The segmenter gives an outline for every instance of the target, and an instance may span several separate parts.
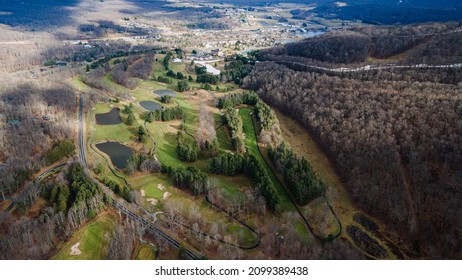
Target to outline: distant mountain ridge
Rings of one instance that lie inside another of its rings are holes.
[[[341,1],[344,5],[339,5],[339,1],[329,1],[329,3],[322,4],[312,11],[323,17],[330,18],[339,18],[343,20],[359,20],[366,23],[377,24],[407,24],[423,22],[441,22],[455,20],[462,20],[462,2],[458,2],[446,0],[436,1],[424,0],[420,1],[414,0],[373,0],[369,1],[363,0],[350,0],[348,1]]]

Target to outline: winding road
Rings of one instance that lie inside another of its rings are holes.
[[[22,197],[22,196],[26,195],[26,192],[24,188],[16,197],[6,196],[6,200],[10,200],[13,202],[1,213],[0,214],[0,223],[2,222],[5,217],[7,213],[11,212],[16,206],[19,200],[20,201]],[[33,183],[32,187],[37,188],[39,187],[39,182],[44,178],[50,174],[63,167],[67,164],[66,163],[62,163],[60,164],[52,167],[46,170],[42,173],[34,180],[34,185]]]
[[[293,61],[271,60],[266,61],[281,64],[287,64],[296,65],[304,67],[315,70],[326,71],[324,72],[340,73],[361,72],[381,70],[406,69],[457,69],[462,68],[462,63],[451,64],[433,65],[426,64],[404,65],[389,64],[382,66],[367,65],[360,67],[350,68],[344,67],[336,68],[332,68],[317,66],[300,62]],[[259,61],[258,61],[255,63],[263,63]]]

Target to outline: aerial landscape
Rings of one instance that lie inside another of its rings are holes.
[[[462,56],[462,2],[446,0],[303,0],[144,0],[1,0],[0,11],[0,260],[359,260],[462,259]]]

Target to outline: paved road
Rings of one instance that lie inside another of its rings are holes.
[[[462,68],[462,63],[451,64],[437,65],[422,64],[410,65],[400,65],[390,64],[382,66],[366,65],[361,67],[351,68],[342,67],[340,68],[331,68],[312,65],[294,61],[271,60],[267,62],[272,62],[276,63],[296,65],[316,70],[319,70],[327,72],[340,73],[358,72],[362,72],[380,70],[406,69],[449,69]],[[260,61],[256,63],[261,63]]]
[[[6,209],[1,213],[0,214],[0,223],[2,222],[8,212],[10,212],[15,206],[16,208],[17,202],[21,200],[22,196],[26,194],[25,189],[24,189],[15,197],[4,197],[11,201],[12,199],[12,202],[7,209]],[[65,166],[66,164],[67,163],[63,163],[58,165],[57,165],[46,170],[38,176],[37,177],[34,181],[34,183],[31,187],[39,188],[39,182],[45,177],[57,170]]]
[[[84,126],[83,115],[84,117],[83,110],[83,97],[81,96],[79,97],[78,116],[78,137],[79,157],[81,163],[84,167],[85,171],[86,169],[87,171],[88,167],[85,151],[85,147],[84,142],[85,144],[84,137]]]

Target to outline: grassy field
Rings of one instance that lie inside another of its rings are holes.
[[[160,174],[149,174],[151,175],[137,176],[131,176],[127,178],[129,184],[133,186],[138,190],[144,190],[147,198],[154,198],[159,200],[162,199],[163,193],[158,187],[159,184],[163,185],[168,190],[171,183],[170,179],[166,175]]]
[[[269,176],[275,187],[280,199],[282,208],[285,210],[295,210],[292,204],[285,193],[277,178],[260,153],[258,147],[257,137],[255,133],[252,117],[250,113],[254,111],[249,108],[242,108],[238,111],[243,121],[243,130],[245,134],[245,145],[248,150],[253,154],[266,170]]]
[[[72,86],[80,91],[87,93],[96,90],[83,83],[81,76],[78,76],[70,81],[70,83]]]
[[[155,260],[155,249],[152,245],[148,244],[141,244],[140,246],[139,244],[135,250],[134,259],[137,260]]]
[[[228,126],[222,125],[223,123],[221,114],[214,113],[214,118],[215,122],[215,126],[216,128],[220,127],[216,131],[217,138],[221,149],[225,151],[234,151],[233,145],[232,144],[230,135],[228,130]]]
[[[147,127],[150,132],[152,137],[156,143],[156,150],[155,152],[158,158],[162,163],[170,166],[174,166],[178,167],[183,166],[187,166],[187,163],[180,160],[177,155],[177,133],[182,122],[183,121],[177,120],[175,121],[162,122],[158,122],[146,123]]]
[[[100,214],[94,219],[73,234],[69,242],[68,241],[53,259],[60,260],[98,260],[106,258],[106,251],[110,240],[110,236],[117,222],[116,216],[107,212],[105,212]],[[71,247],[80,242],[80,246],[78,247],[81,251],[80,255],[71,256]]]
[[[233,199],[239,201],[243,201],[244,197],[245,197],[243,192],[245,188],[253,188],[253,182],[245,175],[241,174],[241,175],[232,176],[216,175],[209,175],[209,177],[213,182],[215,178],[218,186],[224,190],[224,195],[229,199]]]

